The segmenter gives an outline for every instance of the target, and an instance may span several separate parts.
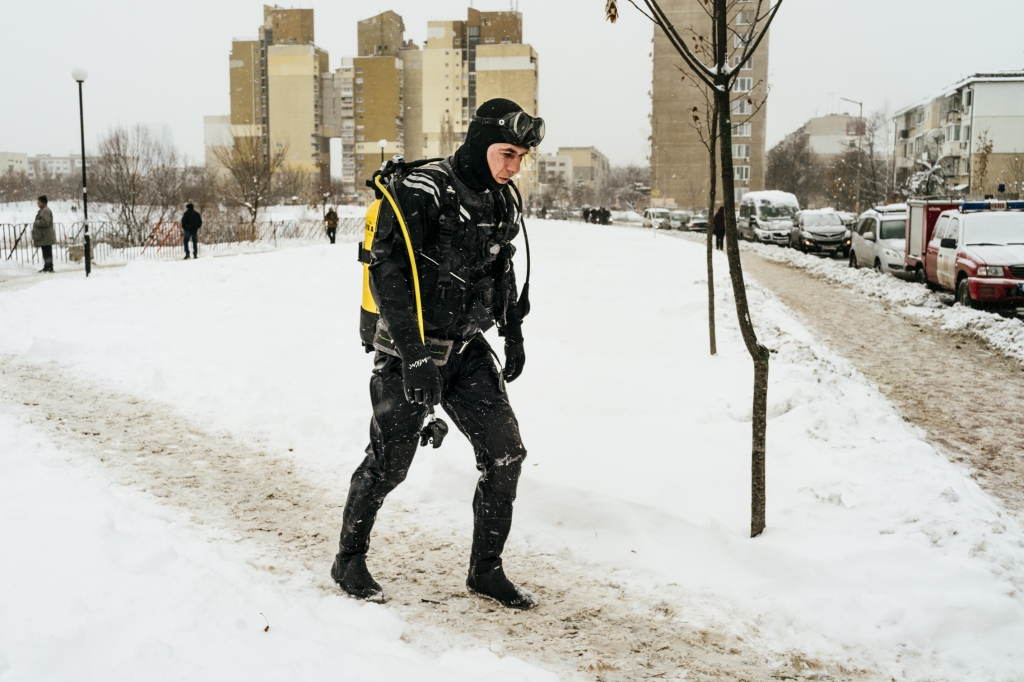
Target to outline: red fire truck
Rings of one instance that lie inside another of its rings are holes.
[[[932,239],[937,219],[942,211],[958,208],[963,202],[959,200],[947,199],[922,199],[907,201],[909,217],[906,229],[906,239],[905,260],[907,272],[914,274],[915,281],[926,285],[929,278],[925,268],[925,256],[928,244]],[[935,273],[931,273],[931,280],[936,280]]]

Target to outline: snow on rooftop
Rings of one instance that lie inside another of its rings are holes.
[[[777,190],[752,191],[744,195],[743,200],[749,199],[758,203],[765,203],[782,206],[795,206],[799,208],[799,202],[794,194]]]

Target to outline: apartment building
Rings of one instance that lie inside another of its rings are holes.
[[[0,152],[0,175],[4,175],[10,173],[28,173],[29,167],[28,158],[28,154],[9,152]]]
[[[286,166],[303,170],[318,178],[323,185],[329,184],[330,172],[329,140],[324,130],[322,76],[329,73],[328,54],[314,44],[314,12],[310,9],[286,9],[276,6],[264,6],[264,20],[258,31],[258,38],[233,40],[229,64],[230,100],[231,104],[230,123],[233,138],[253,138],[264,154],[283,155]]]
[[[30,178],[45,177],[64,177],[74,174],[80,175],[82,171],[81,154],[70,154],[66,156],[54,156],[46,154],[36,155],[27,158],[27,173]]]
[[[914,172],[923,168],[922,163],[940,163],[944,170],[946,190],[971,194],[995,194],[1002,183],[1006,192],[1023,193],[1024,171],[1019,160],[1024,148],[1024,70],[975,74],[926,99],[896,112],[894,118],[896,132],[894,172],[897,185],[904,183]]]
[[[653,58],[651,178],[651,200],[653,205],[676,206],[688,208],[702,207],[706,204],[709,188],[708,153],[693,126],[692,110],[696,107],[702,118],[705,107],[705,97],[694,85],[698,81],[689,77],[681,79],[680,68],[687,68],[660,28],[655,28]],[[739,0],[732,4],[730,22],[737,32],[730,39],[730,61],[741,70],[735,86],[732,117],[736,192],[737,200],[749,191],[764,189],[767,102],[763,104],[767,94],[769,36],[765,36],[755,55],[745,64],[738,64],[743,47],[743,35],[749,32],[755,3],[750,0]],[[710,35],[711,23],[703,5],[685,0],[665,0],[660,5],[681,35],[688,35],[691,28],[696,35]]]
[[[596,195],[600,195],[606,184],[610,171],[610,164],[608,158],[594,147],[560,147],[557,155],[571,158],[573,173],[572,178],[573,184],[581,182],[594,191]]]
[[[539,154],[536,160],[538,181],[542,184],[549,184],[561,181],[568,187],[572,187],[574,183],[574,158],[570,155],[560,153],[556,154]]]

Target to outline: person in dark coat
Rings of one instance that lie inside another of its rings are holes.
[[[591,213],[591,209],[588,207],[582,209],[582,216],[583,222],[588,223],[590,222]]]
[[[202,225],[202,217],[195,209],[192,203],[186,204],[186,211],[183,215],[181,221],[181,225],[183,232],[183,241],[186,260],[190,258],[189,251],[189,242],[191,239],[192,247],[192,257],[197,259],[197,234]]]
[[[44,195],[38,198],[37,203],[39,210],[33,224],[32,237],[34,246],[41,249],[44,261],[44,267],[40,272],[54,273],[52,248],[56,241],[56,232],[54,226],[52,213],[48,206],[48,198]]]
[[[330,207],[325,217],[326,231],[331,244],[335,244],[336,240],[336,234],[339,222],[339,217],[334,208],[335,207]]]
[[[346,502],[338,552],[330,575],[348,595],[361,599],[383,600],[383,591],[367,570],[366,559],[375,518],[387,495],[406,478],[423,435],[422,426],[434,404],[440,403],[473,446],[479,476],[473,503],[474,527],[466,587],[509,608],[528,609],[536,605],[536,598],[506,578],[501,555],[512,524],[513,505],[526,452],[505,385],[519,377],[526,363],[521,322],[529,307],[517,294],[512,241],[522,229],[520,198],[513,182],[524,156],[542,141],[544,124],[507,99],[492,99],[481,105],[468,128],[465,143],[450,157],[417,168],[394,186],[394,199],[405,216],[407,231],[400,226],[390,202],[382,202],[370,254],[369,279],[371,293],[380,313],[374,340],[376,352],[370,386],[373,411],[366,457],[353,474]],[[418,320],[408,248],[419,254],[423,323]],[[505,369],[499,367],[483,332],[495,327],[504,341]],[[450,230],[447,242],[440,241],[443,229]]]
[[[713,222],[713,234],[715,238],[716,249],[723,251],[725,231],[725,219],[724,206],[719,208],[714,217]]]

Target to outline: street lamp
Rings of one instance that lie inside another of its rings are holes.
[[[840,100],[859,105],[860,109],[858,124],[858,155],[857,178],[857,190],[856,199],[858,212],[860,208],[861,200],[860,194],[861,192],[861,170],[863,154],[863,137],[864,131],[863,104],[864,103],[841,97]]]
[[[91,272],[91,242],[89,232],[87,206],[87,182],[84,125],[83,90],[83,84],[89,74],[84,68],[78,67],[72,70],[71,75],[78,85],[80,112],[81,153],[82,173],[83,219],[84,249],[85,270],[87,278]]]
[[[381,139],[378,143],[380,147],[381,151],[381,160],[382,166],[384,163],[384,152],[387,145],[387,139]]]

